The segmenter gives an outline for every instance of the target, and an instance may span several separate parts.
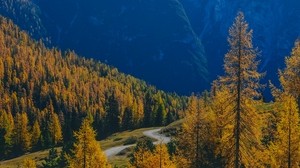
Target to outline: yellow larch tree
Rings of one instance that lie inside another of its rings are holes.
[[[89,120],[88,119],[84,119],[80,128],[79,131],[74,133],[75,139],[76,137],[76,141],[74,144],[74,149],[72,150],[73,156],[67,156],[67,159],[69,163],[69,167],[72,168],[110,168],[111,166],[109,165],[106,157],[102,151],[99,144],[96,140],[95,137],[96,137],[96,133],[91,126],[91,124]]]
[[[62,134],[62,130],[59,118],[58,116],[54,111],[52,104],[52,102],[50,102],[49,109],[49,113],[50,117],[48,125],[48,127],[52,140],[53,145],[57,145],[58,143],[62,141],[63,137]]]
[[[296,98],[298,102],[298,107],[300,104],[300,40],[297,40],[293,49],[290,57],[286,57],[285,61],[286,67],[283,71],[279,71],[279,76],[281,84],[282,85],[285,92],[287,92],[292,95]]]
[[[184,120],[182,130],[178,138],[179,144],[179,151],[184,157],[188,159],[191,167],[204,167],[213,166],[215,160],[214,156],[215,144],[214,146],[215,140],[214,133],[213,129],[215,128],[214,123],[214,116],[212,112],[210,101],[208,95],[204,94],[202,98],[199,98],[193,95],[190,99]]]
[[[23,152],[28,152],[31,147],[31,136],[29,132],[28,125],[28,121],[27,114],[25,113],[17,113],[15,119],[14,136],[14,143],[15,147]]]
[[[221,143],[222,154],[226,159],[226,167],[234,167],[236,168],[253,166],[256,164],[256,160],[254,151],[258,151],[260,144],[260,117],[257,113],[255,107],[259,101],[255,100],[261,96],[258,91],[261,86],[259,81],[262,76],[257,70],[258,64],[256,58],[258,54],[256,49],[253,48],[252,41],[252,30],[248,30],[248,24],[244,19],[244,13],[239,12],[232,27],[230,28],[228,41],[230,46],[229,52],[225,55],[224,64],[225,75],[219,78],[218,83],[219,87],[224,86],[228,91],[228,95],[226,95],[227,101],[224,106],[228,103],[232,104],[232,108],[227,110],[225,121],[229,121],[223,127]]]
[[[150,150],[142,148],[136,149],[138,150],[133,153],[135,160],[130,166],[130,167],[135,168],[176,168],[176,165],[174,161],[172,161],[168,152],[166,145],[160,144],[158,144],[153,152]]]
[[[22,168],[36,168],[37,166],[36,167],[36,162],[34,160],[30,159],[24,159],[23,164],[21,167]]]
[[[279,167],[288,167],[286,168],[298,167],[300,163],[300,136],[299,117],[299,113],[296,99],[291,95],[282,92],[281,96],[276,98],[275,109],[279,114],[280,121],[277,124],[277,135],[274,142],[271,143],[270,147],[270,153],[273,158],[272,158],[274,166]]]
[[[32,145],[37,145],[40,139],[41,135],[40,125],[39,124],[37,119],[34,123],[33,127],[32,128],[32,134],[31,139]]]

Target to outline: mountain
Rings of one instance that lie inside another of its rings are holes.
[[[201,43],[190,24],[184,9],[178,0],[167,0],[163,1],[157,0],[140,1],[124,0],[111,1],[107,0],[102,1],[90,0],[86,1],[72,0],[30,1],[16,0],[13,4],[12,1],[6,0],[8,4],[18,10],[23,14],[30,18],[37,17],[40,22],[39,27],[45,28],[47,35],[42,32],[38,33],[44,38],[49,37],[52,45],[64,49],[68,49],[75,50],[78,54],[86,56],[91,58],[95,58],[114,66],[125,72],[141,78],[167,91],[177,91],[180,93],[188,93],[193,89],[204,88],[208,81],[207,80],[206,60],[203,47]],[[31,31],[31,27],[36,27],[29,21],[24,24],[20,18],[15,15],[8,13],[11,9],[2,10],[0,12],[1,13],[12,19],[19,25],[26,30]],[[27,5],[27,9],[20,8]]]
[[[268,73],[266,79],[277,80],[277,69],[283,67],[284,57],[288,55],[295,41],[300,35],[300,1],[296,0],[283,1],[279,0],[266,1],[256,0],[242,0],[238,1],[230,0],[137,0],[117,0],[113,1],[105,0],[89,0],[85,1],[75,0],[50,0],[4,0],[0,3],[9,5],[1,5],[0,13],[12,19],[35,38],[43,38],[47,43],[60,48],[74,50],[81,55],[97,59],[117,67],[121,70],[141,78],[165,90],[186,94],[195,91],[199,91],[209,87],[210,82],[223,72],[222,66],[224,55],[228,49],[227,37],[229,28],[239,10],[243,11],[253,33],[254,44],[261,52],[261,62],[260,70]],[[25,22],[23,18],[28,18]]]
[[[241,0],[237,1],[233,0],[181,0],[189,18],[193,29],[202,41],[207,55],[209,71],[213,79],[222,72],[223,58],[228,49],[228,45],[227,40],[229,27],[231,26],[238,11],[243,11],[250,28],[253,29],[253,42],[260,52],[261,57],[258,58],[263,62],[261,62],[260,70],[267,72],[266,80],[267,79],[277,80],[277,74],[278,68],[283,68],[284,64],[284,57],[289,55],[296,39],[300,37],[300,0],[294,0],[285,1],[277,0]]]

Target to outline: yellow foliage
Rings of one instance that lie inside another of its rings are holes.
[[[62,141],[62,131],[60,122],[57,114],[53,112],[50,112],[50,118],[51,116],[48,128],[50,132],[53,142],[55,145],[61,141]]]
[[[287,92],[297,98],[300,98],[300,41],[296,41],[295,46],[293,49],[290,57],[286,57],[285,61],[286,65],[286,68],[282,71],[279,72],[279,77],[281,84],[286,92]]]
[[[31,147],[31,136],[28,129],[28,121],[27,114],[25,113],[17,113],[15,119],[14,137],[14,142],[16,146],[20,147],[20,149],[24,152],[28,151]]]
[[[22,168],[36,168],[37,166],[36,167],[36,162],[34,160],[30,159],[24,159],[23,163]]]
[[[41,134],[41,132],[39,124],[37,120],[34,122],[34,124],[32,130],[32,137],[30,138],[32,138],[31,142],[32,140],[32,145],[36,145],[38,142],[40,138]]]
[[[84,168],[82,167],[89,168],[108,168],[112,167],[108,164],[107,159],[103,152],[101,150],[99,143],[95,140],[96,133],[90,125],[89,119],[85,119],[83,122],[79,131],[74,133],[74,135],[77,141],[74,145],[74,149],[73,152],[74,156],[67,156],[67,159],[69,163],[69,167],[72,168]]]
[[[133,168],[175,168],[176,166],[176,164],[171,160],[166,146],[161,144],[156,147],[156,148],[153,152],[153,154],[150,150],[146,150],[142,148],[138,149],[134,154],[135,162],[130,166]]]
[[[259,89],[263,86],[258,82],[263,75],[257,71],[258,62],[256,59],[257,55],[257,50],[253,48],[252,41],[252,30],[248,30],[248,23],[244,20],[244,16],[242,12],[239,12],[232,27],[228,30],[230,35],[228,39],[230,50],[225,56],[224,61],[224,65],[225,75],[219,78],[219,80],[215,82],[216,88],[215,92],[222,91],[225,87],[225,92],[223,93],[223,98],[218,98],[220,102],[217,102],[216,107],[221,106],[222,111],[215,111],[222,115],[215,117],[222,117],[216,121],[221,121],[221,127],[219,126],[221,133],[219,150],[224,158],[226,159],[226,167],[239,167],[244,166],[249,167],[256,167],[256,151],[260,149],[261,123],[261,118],[258,113],[256,107],[260,102],[255,100],[260,97]]]
[[[269,147],[272,158],[270,159],[274,162],[269,162],[275,164],[280,167],[288,167],[289,163],[291,167],[297,167],[300,163],[300,136],[299,117],[299,113],[297,104],[296,99],[292,96],[285,93],[282,93],[275,103],[275,108],[279,113],[280,120],[277,126],[277,136],[275,141]]]

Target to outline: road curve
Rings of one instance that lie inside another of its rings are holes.
[[[158,140],[153,143],[155,144],[161,144],[159,143],[165,144],[170,142],[171,140],[171,138],[159,133],[160,132],[162,128],[159,128],[157,129],[145,131],[143,133],[145,136]]]
[[[158,133],[160,132],[162,128],[158,128],[156,129],[145,131],[143,133],[144,135],[151,138],[158,140],[154,142],[154,144],[158,144],[161,143],[165,144],[171,141],[170,137],[166,137],[165,135]],[[127,145],[112,147],[104,151],[104,152],[107,157],[111,157],[116,155],[120,152],[125,149],[137,145],[135,144],[130,144],[132,145]]]

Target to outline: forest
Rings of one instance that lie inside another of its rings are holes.
[[[138,142],[130,159],[127,167],[142,168],[169,168],[176,167],[180,168],[221,167],[229,168],[264,167],[286,167],[291,168],[300,166],[300,128],[299,124],[300,92],[300,41],[296,41],[290,55],[285,58],[285,67],[277,72],[281,87],[276,86],[270,81],[266,84],[260,83],[266,73],[258,71],[259,63],[259,51],[252,42],[252,36],[253,32],[246,21],[243,12],[239,12],[229,30],[229,35],[228,39],[229,47],[228,53],[224,56],[224,73],[212,82],[210,91],[205,91],[201,94],[193,94],[189,97],[185,97],[160,91],[142,81],[128,75],[120,73],[116,69],[96,61],[79,57],[73,52],[62,53],[57,49],[47,49],[42,42],[35,42],[10,21],[4,18],[0,17],[0,76],[1,80],[0,129],[0,158],[4,159],[21,155],[29,151],[39,150],[64,144],[63,151],[58,155],[54,148],[50,150],[49,157],[43,167],[102,168],[111,167],[96,140],[122,130],[144,127],[165,125],[179,119],[183,119],[183,124],[173,137],[171,142],[166,145],[162,144],[154,145],[148,141]],[[265,102],[263,98],[263,92],[266,87],[272,88],[273,101]],[[34,160],[24,160],[24,167],[37,167]]]
[[[78,57],[74,52],[70,51],[63,53],[56,48],[48,49],[40,42],[33,41],[26,33],[22,31],[10,21],[2,17],[0,19],[0,93],[1,97],[0,108],[0,159],[13,157],[30,151],[34,151],[50,147],[67,143],[72,139],[72,132],[79,129],[81,121],[87,117],[92,117],[93,121],[92,125],[98,131],[97,138],[100,139],[119,131],[124,130],[144,127],[165,125],[179,118],[187,103],[187,97],[178,96],[174,93],[165,93],[146,83],[131,76],[120,73],[117,69],[93,60]]]

